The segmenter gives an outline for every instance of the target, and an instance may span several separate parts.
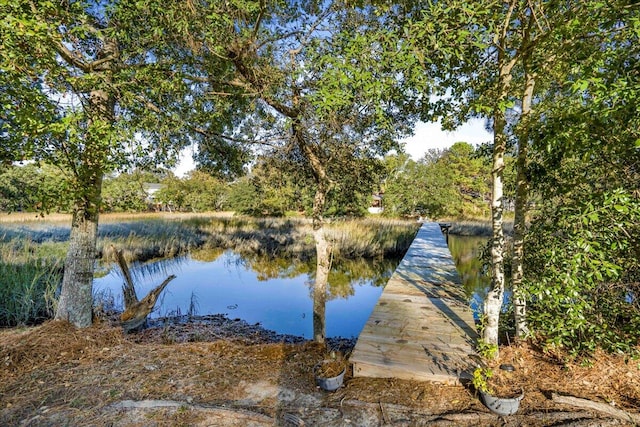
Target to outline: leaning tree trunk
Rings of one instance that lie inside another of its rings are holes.
[[[494,141],[492,165],[492,197],[491,208],[492,224],[491,269],[492,275],[491,287],[487,295],[484,305],[485,323],[483,337],[485,343],[497,346],[499,341],[499,317],[503,302],[505,281],[504,272],[504,252],[505,242],[503,228],[503,188],[504,156],[506,149],[506,136],[505,132],[506,120],[504,106],[508,93],[512,70],[516,60],[504,61],[504,50],[500,49],[498,59],[499,69],[498,98],[494,111]]]
[[[523,292],[522,285],[524,273],[524,239],[526,228],[526,217],[529,189],[529,184],[526,171],[527,155],[529,139],[529,126],[533,93],[535,85],[535,75],[525,72],[525,89],[522,100],[521,122],[523,129],[519,136],[518,154],[516,164],[517,171],[513,247],[512,272],[512,283],[516,336],[522,338],[529,333],[526,320],[526,298]]]

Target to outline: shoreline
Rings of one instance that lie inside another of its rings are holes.
[[[147,326],[140,331],[128,334],[131,339],[139,343],[154,343],[173,344],[189,342],[212,342],[220,340],[236,341],[246,345],[267,344],[296,344],[313,343],[312,339],[301,336],[280,333],[263,327],[260,323],[251,324],[244,320],[237,318],[232,319],[225,314],[212,314],[210,315],[186,315],[151,318],[147,320]],[[340,352],[344,355],[351,353],[357,341],[357,337],[326,337],[326,344],[327,350]],[[114,326],[118,326],[117,316],[112,316],[108,319]]]

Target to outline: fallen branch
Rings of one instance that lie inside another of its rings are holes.
[[[124,299],[125,306],[125,310],[129,308],[138,302],[138,298],[136,293],[135,288],[128,265],[127,264],[121,249],[117,249],[112,245],[114,252],[116,260],[122,272],[125,282],[122,287]]]
[[[170,281],[177,277],[174,275],[170,275],[158,286],[150,291],[143,299],[127,308],[120,316],[121,324],[126,333],[134,330],[141,326],[146,320],[148,315],[150,314],[154,307],[159,294],[160,294]]]
[[[592,410],[604,413],[618,419],[625,421],[629,421],[635,424],[640,424],[640,414],[636,414],[617,408],[605,403],[597,402],[586,399],[569,396],[565,396],[552,393],[552,401],[556,402],[556,403],[569,405],[585,409]]]
[[[125,400],[110,405],[111,408],[123,410],[151,410],[169,408],[179,409],[180,408],[186,408],[204,412],[210,415],[208,421],[217,425],[218,422],[227,424],[230,419],[240,423],[235,425],[273,425],[274,419],[266,415],[257,412],[239,408],[230,408],[215,406],[192,404],[188,402],[167,400],[143,400],[139,401]]]

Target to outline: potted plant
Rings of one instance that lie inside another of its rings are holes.
[[[346,370],[346,361],[342,355],[331,352],[329,356],[315,365],[313,369],[316,385],[327,391],[334,391],[341,387],[343,383]]]
[[[513,415],[518,411],[520,402],[524,396],[524,392],[522,388],[515,385],[511,376],[511,372],[515,371],[512,365],[502,365],[496,374],[492,368],[482,367],[475,369],[473,376],[473,386],[480,394],[481,400],[486,407],[493,412],[500,415]]]

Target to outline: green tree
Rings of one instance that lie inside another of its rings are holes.
[[[259,188],[250,177],[243,177],[231,184],[229,189],[228,206],[230,209],[243,214],[254,215],[258,216],[262,214],[261,193]]]
[[[155,193],[155,200],[171,209],[184,210],[186,206],[186,199],[188,192],[184,181],[170,172],[161,182],[161,188]]]
[[[599,1],[573,2],[536,1],[521,2],[515,1],[490,1],[472,4],[463,1],[431,2],[423,9],[410,11],[414,19],[404,25],[403,32],[412,36],[408,39],[422,52],[426,70],[434,70],[439,77],[440,88],[436,93],[445,126],[454,126],[471,116],[479,115],[490,119],[494,133],[492,151],[492,221],[493,235],[491,247],[492,265],[491,271],[492,285],[485,303],[485,319],[484,338],[488,343],[498,344],[498,321],[504,293],[504,254],[505,242],[503,228],[505,155],[510,141],[517,141],[520,154],[516,199],[518,229],[516,235],[518,253],[522,248],[524,210],[526,206],[526,149],[530,143],[529,134],[538,124],[528,118],[536,101],[534,89],[540,84],[540,76],[544,74],[549,79],[540,86],[546,89],[563,82],[553,80],[572,67],[573,62],[603,48],[602,37],[608,38],[606,28],[615,32],[619,29],[610,18],[620,10],[630,11],[632,7],[629,2],[604,3]],[[524,306],[515,311],[522,318]],[[516,257],[516,265],[522,258],[520,252]]]
[[[67,211],[69,207],[69,199],[66,190],[68,184],[63,174],[59,169],[46,164],[39,165],[33,164],[29,164],[22,166],[7,166],[0,175],[0,210],[7,211],[24,211],[46,213],[53,211]]]
[[[390,216],[423,216],[434,218],[457,215],[460,211],[462,201],[454,186],[452,175],[446,166],[437,159],[429,161],[425,160],[417,162],[405,155],[397,156],[398,160],[404,159],[404,161],[395,161],[396,156],[390,156],[386,158],[388,174],[385,180],[384,189],[384,214]]]
[[[254,113],[240,123],[243,135],[269,143],[270,148],[284,151],[293,158],[300,159],[313,178],[315,190],[312,214],[317,253],[316,293],[314,315],[314,336],[316,341],[324,342],[324,305],[331,249],[331,244],[325,238],[323,227],[328,195],[338,182],[359,169],[354,167],[361,159],[372,159],[396,146],[395,137],[407,131],[410,123],[407,110],[401,115],[398,103],[420,100],[413,90],[405,90],[397,84],[404,70],[414,70],[406,65],[411,56],[405,51],[396,52],[398,56],[405,55],[405,60],[396,62],[406,68],[401,69],[390,60],[395,57],[386,53],[397,50],[395,42],[384,27],[383,17],[372,13],[370,8],[350,8],[338,1],[300,3],[252,3],[253,7],[248,13],[235,15],[226,24],[226,38],[211,37],[209,30],[212,3],[195,2],[193,21],[199,30],[194,33],[198,52],[208,52],[228,58],[234,66],[235,78],[224,82],[231,88],[240,88],[255,105]],[[213,80],[217,77],[208,72],[205,60],[198,74]],[[227,138],[237,138],[238,133]]]
[[[394,155],[385,157],[384,194],[385,216],[424,216],[432,218],[454,217],[461,218],[472,216],[476,217],[485,213],[489,189],[488,183],[490,175],[490,169],[484,158],[480,156],[470,144],[460,142],[445,150],[434,150],[426,154],[424,158],[417,162],[404,155]]]
[[[148,209],[146,198],[147,194],[144,189],[144,185],[143,177],[139,174],[122,173],[110,178],[105,178],[102,191],[102,210],[116,212],[137,212],[144,211]]]
[[[92,282],[103,175],[127,163],[147,164],[150,158],[156,163],[167,161],[176,150],[188,142],[186,134],[199,134],[183,120],[194,108],[193,90],[195,86],[170,59],[181,54],[170,42],[172,36],[188,26],[188,22],[167,2],[106,1],[44,2],[1,0],[0,41],[2,53],[0,61],[0,85],[11,90],[2,92],[1,132],[4,161],[25,158],[47,161],[68,171],[68,191],[74,201],[69,250],[65,263],[64,278],[55,318],[68,320],[80,328],[91,324]],[[227,110],[221,109],[214,122],[220,127]],[[219,97],[208,95],[213,104]]]
[[[189,174],[187,178],[183,180],[185,194],[184,198],[185,208],[195,212],[216,211],[222,209],[226,201],[227,185],[222,181],[201,170],[195,170]]]
[[[537,108],[540,119],[531,135],[533,157],[530,166],[533,192],[539,194],[536,210],[526,242],[531,248],[525,256],[526,267],[525,284],[530,295],[528,317],[538,336],[548,344],[567,349],[574,354],[585,354],[599,346],[612,351],[634,351],[638,338],[640,315],[638,280],[640,276],[638,235],[639,197],[638,191],[640,155],[638,147],[640,118],[637,103],[640,87],[636,78],[639,57],[640,17],[638,6],[629,1],[595,8],[599,31],[582,40],[582,59],[566,69],[566,78],[557,83]]]
[[[461,208],[459,214],[462,217],[482,216],[485,211],[485,206],[490,194],[490,180],[491,172],[489,164],[482,158],[470,144],[463,142],[457,142],[443,153],[441,157],[438,161],[444,169],[451,174],[453,183],[461,199]]]

